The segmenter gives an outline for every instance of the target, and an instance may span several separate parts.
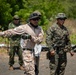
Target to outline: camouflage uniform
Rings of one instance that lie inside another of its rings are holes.
[[[13,36],[17,34],[18,35],[23,35],[25,36],[21,38],[23,38],[22,46],[23,52],[22,52],[24,64],[25,68],[24,66],[26,75],[35,75],[35,67],[34,54],[34,47],[36,43],[41,43],[43,39],[43,31],[41,27],[39,26],[33,26],[30,22],[24,25],[19,26],[13,29],[10,29],[3,32],[0,32],[0,36],[4,36],[7,37],[5,36],[10,37],[12,35]],[[35,19],[35,18],[39,19],[40,18],[38,14],[34,13],[32,13],[29,18],[29,20]],[[26,35],[31,35],[31,38],[26,38]]]
[[[21,36],[17,35],[15,35],[9,38],[10,49],[9,52],[9,65],[12,66],[13,66],[14,62],[14,60],[15,52],[17,54],[19,58],[19,63],[21,67],[23,65],[22,52],[20,45],[20,42]],[[9,25],[8,29],[11,29],[17,27],[12,21]],[[19,23],[18,26],[20,25]]]
[[[46,34],[47,34],[46,38],[46,42],[50,50],[50,53],[53,49],[55,51],[55,55],[52,56],[52,54],[49,59],[50,60],[49,64],[50,70],[50,75],[64,75],[65,69],[67,63],[67,59],[66,52],[71,50],[71,44],[69,38],[69,34],[67,29],[63,24],[61,27],[56,23],[52,25],[48,30]],[[66,17],[61,17],[64,18]],[[59,18],[61,18],[60,16]]]

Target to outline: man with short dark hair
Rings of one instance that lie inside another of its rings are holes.
[[[46,42],[49,48],[49,53],[50,57],[49,58],[50,62],[49,66],[50,64],[50,75],[64,75],[65,71],[65,69],[67,62],[67,57],[66,53],[68,52],[72,55],[70,56],[73,56],[73,51],[72,53],[71,45],[69,37],[69,34],[67,29],[64,25],[64,23],[67,18],[65,14],[66,13],[58,13],[56,17],[57,22],[54,24],[48,29],[46,35],[47,33],[46,38]]]

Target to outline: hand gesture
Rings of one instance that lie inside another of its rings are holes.
[[[50,51],[50,55],[53,56],[55,55],[55,51],[53,50],[54,51]]]
[[[70,52],[70,55],[73,56],[74,54],[74,52]]]

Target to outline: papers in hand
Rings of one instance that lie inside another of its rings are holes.
[[[25,44],[24,39],[21,38],[20,43],[21,48],[25,48]]]
[[[42,49],[41,44],[35,44],[34,51],[35,56],[40,56],[41,50]]]

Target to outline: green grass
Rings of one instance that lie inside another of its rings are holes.
[[[70,39],[72,44],[76,44],[76,34],[72,34],[71,36],[70,34]]]
[[[7,45],[8,42],[8,38],[0,37],[0,43],[6,43]]]
[[[8,38],[6,38],[0,37],[0,44],[8,44]],[[1,47],[0,48],[0,54],[8,53],[7,52],[7,48]]]

